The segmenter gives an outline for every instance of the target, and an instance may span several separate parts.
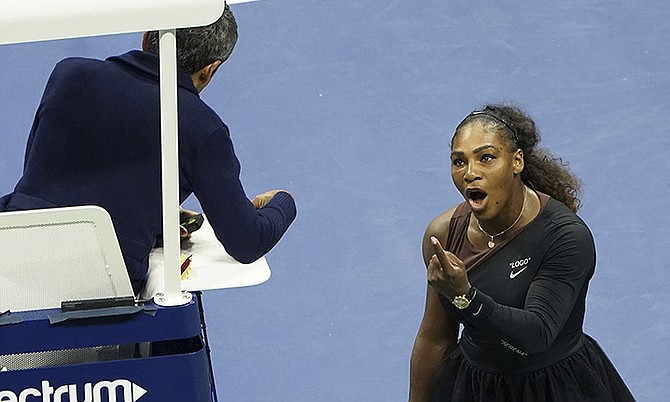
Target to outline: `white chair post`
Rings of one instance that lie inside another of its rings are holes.
[[[190,293],[182,293],[180,286],[180,251],[179,218],[179,184],[178,127],[177,80],[176,43],[175,30],[163,30],[159,31],[160,77],[161,139],[162,157],[162,187],[163,209],[163,245],[165,258],[164,281],[164,293],[155,298],[155,303],[166,306],[172,306],[186,304],[192,299]]]

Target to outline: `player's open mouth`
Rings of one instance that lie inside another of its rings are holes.
[[[486,192],[478,188],[472,188],[470,189],[466,189],[466,198],[470,204],[473,209],[481,209],[484,205],[485,200],[487,196]]]

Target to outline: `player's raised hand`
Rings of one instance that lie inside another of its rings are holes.
[[[427,270],[427,277],[428,283],[444,295],[451,299],[456,296],[464,294],[471,288],[467,275],[467,271],[464,263],[454,254],[444,249],[437,238],[433,236],[430,239],[436,253],[430,259]]]

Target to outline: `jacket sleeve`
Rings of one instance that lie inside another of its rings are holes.
[[[223,126],[204,138],[202,142],[192,149],[182,162],[190,187],[200,203],[217,237],[229,254],[239,262],[248,263],[255,261],[271,250],[281,238],[296,217],[296,208],[293,198],[286,192],[278,192],[267,205],[260,209],[256,209],[246,195],[240,180],[240,164],[235,154],[227,127]]]
[[[591,233],[585,225],[573,223],[560,228],[557,234],[548,239],[550,246],[540,267],[528,290],[523,309],[515,308],[498,303],[492,298],[478,290],[469,307],[463,310],[456,310],[460,320],[466,325],[476,326],[480,330],[494,334],[525,353],[539,353],[550,347],[565,324],[573,309],[576,301],[593,274],[595,263],[595,248]]]

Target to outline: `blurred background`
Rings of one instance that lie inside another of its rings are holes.
[[[659,0],[567,0],[562,2],[435,0],[408,1],[394,0],[263,0],[232,6],[241,31],[237,48],[201,96],[228,124],[243,168],[242,179],[249,197],[273,188],[286,188],[297,197],[299,217],[268,259],[274,276],[267,283],[255,287],[204,292],[204,299],[220,400],[240,402],[277,401],[402,401],[407,399],[409,357],[424,306],[425,274],[420,249],[422,233],[430,219],[461,200],[449,176],[449,142],[456,124],[472,110],[488,102],[513,101],[535,118],[543,134],[543,145],[562,157],[584,181],[582,216],[597,239],[598,263],[588,298],[585,330],[600,342],[639,401],[662,401],[670,392],[670,303],[664,300],[670,283],[670,264],[665,254],[670,226],[668,178],[670,174],[670,99],[670,8]],[[0,126],[0,194],[9,193],[20,176],[25,142],[46,81],[55,63],[66,56],[106,57],[139,48],[142,34],[0,46]],[[190,199],[184,206],[198,210],[197,200]]]

